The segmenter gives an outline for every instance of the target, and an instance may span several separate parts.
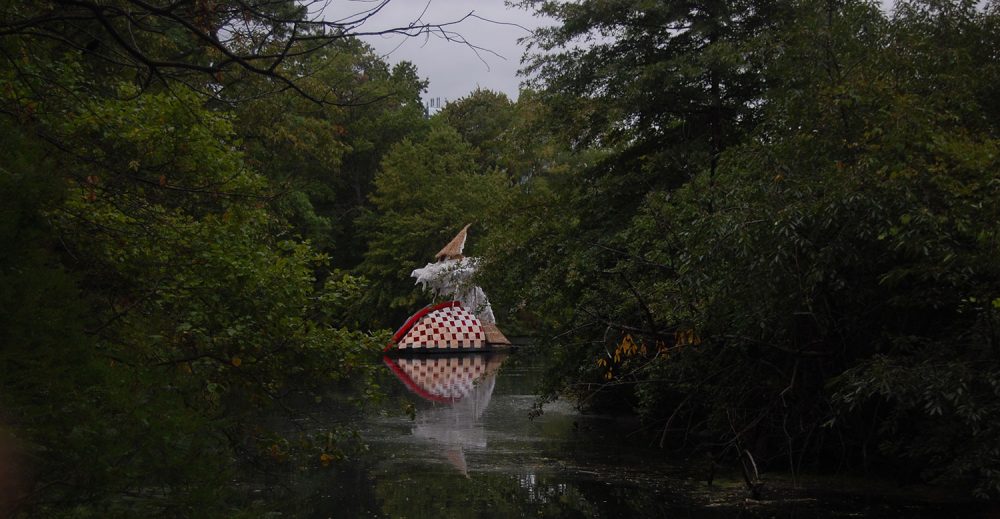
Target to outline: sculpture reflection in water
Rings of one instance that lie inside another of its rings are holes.
[[[409,390],[433,404],[431,408],[418,411],[415,417],[412,433],[415,439],[440,447],[448,461],[464,475],[469,475],[464,453],[471,449],[485,449],[487,445],[486,435],[482,420],[482,416],[490,401],[494,388],[498,369],[507,357],[506,353],[466,353],[459,355],[439,355],[395,358],[385,357],[384,362]]]

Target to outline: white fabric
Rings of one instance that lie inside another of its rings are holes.
[[[425,267],[413,270],[410,276],[417,279],[416,283],[422,285],[425,290],[431,290],[438,295],[452,295],[457,293],[460,286],[467,283],[476,271],[478,262],[475,258],[447,259],[436,263],[428,263]]]
[[[431,290],[435,296],[448,298],[459,301],[463,307],[476,315],[483,324],[495,324],[495,317],[487,297],[483,290],[478,286],[471,284],[470,280],[477,270],[479,262],[477,258],[446,259],[436,263],[429,263],[424,267],[413,270],[411,276],[426,290]]]
[[[491,305],[484,291],[478,286],[472,286],[456,296],[456,300],[460,301],[463,307],[475,314],[482,324],[496,324],[495,317],[493,313]]]

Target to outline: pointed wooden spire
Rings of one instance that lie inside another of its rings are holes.
[[[467,231],[471,224],[467,224],[459,232],[443,249],[435,255],[435,261],[441,261],[444,259],[458,259],[463,257],[462,255],[467,238]]]

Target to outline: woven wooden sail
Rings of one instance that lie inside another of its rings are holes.
[[[444,259],[458,259],[462,258],[462,255],[467,238],[467,231],[472,224],[466,224],[459,232],[444,248],[435,255],[435,260],[440,261]]]
[[[504,335],[495,324],[489,323],[483,323],[482,327],[485,333],[486,341],[489,345],[498,346],[508,346],[512,344]]]

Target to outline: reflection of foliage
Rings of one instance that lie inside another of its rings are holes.
[[[427,517],[460,518],[484,511],[495,517],[594,517],[594,508],[587,498],[574,488],[557,483],[548,484],[544,477],[532,474],[512,475],[477,473],[467,477],[450,471],[432,473],[418,481],[411,480],[412,474],[403,478],[383,477],[379,479],[376,489],[379,499],[380,511],[388,517]]]
[[[611,490],[603,483],[569,484],[560,479],[526,474],[521,476],[489,473],[478,473],[466,477],[452,470],[405,467],[391,472],[385,472],[357,461],[352,466],[312,472],[296,478],[294,485],[298,495],[289,499],[290,507],[285,509],[302,517],[368,516],[418,519],[423,518],[506,517],[608,517],[624,515],[653,516],[669,507],[651,494],[643,491]]]

